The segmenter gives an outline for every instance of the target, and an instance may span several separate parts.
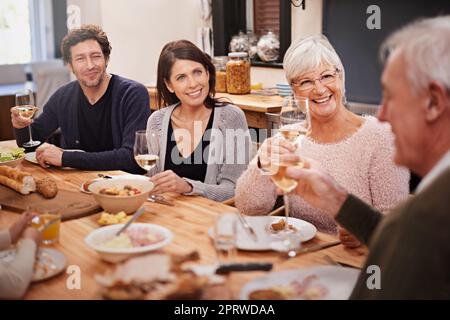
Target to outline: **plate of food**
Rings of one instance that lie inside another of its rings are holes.
[[[171,231],[164,227],[158,225],[145,223],[134,223],[118,236],[116,236],[116,232],[125,225],[123,224],[116,224],[103,227],[92,231],[85,239],[85,243],[99,254],[102,259],[106,261],[116,263],[124,260],[134,255],[152,251],[162,248],[172,241],[173,235]]]
[[[285,217],[269,216],[245,216],[246,221],[254,230],[257,236],[257,241],[251,237],[240,223],[237,224],[237,232],[236,247],[241,250],[258,251],[273,250],[272,242],[280,241],[278,235],[280,231],[284,229]],[[317,231],[315,226],[308,222],[297,218],[289,217],[288,220],[288,226],[291,231],[299,232],[300,241],[305,242],[311,240],[316,235]],[[209,235],[213,237],[212,227],[209,231]]]
[[[344,300],[349,298],[358,278],[360,271],[356,269],[334,266],[320,266],[310,268],[272,272],[267,276],[255,279],[244,285],[240,293],[240,299],[245,300]]]
[[[66,266],[67,261],[65,255],[61,252],[57,250],[49,248],[40,248],[37,254],[32,277],[32,282],[36,282],[46,280],[55,276],[63,272]],[[16,254],[16,249],[9,249],[0,252],[0,262],[7,264],[11,263],[13,261]]]
[[[137,179],[146,180],[150,179],[147,176],[131,174],[127,174],[125,175],[111,176],[107,176],[107,178],[103,177],[101,178],[97,178],[85,181],[81,183],[80,187],[80,191],[84,193],[90,194],[92,193],[89,189],[89,187],[92,183],[106,179],[119,179],[117,180],[124,179]]]
[[[14,166],[18,164],[25,156],[25,149],[23,148],[4,148],[0,147],[0,165]]]

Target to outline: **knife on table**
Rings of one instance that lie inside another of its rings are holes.
[[[215,273],[218,274],[227,274],[234,271],[269,271],[272,269],[273,265],[272,263],[232,263],[230,264],[222,264],[216,269]]]
[[[303,247],[296,251],[297,256],[299,254],[309,253],[330,247],[338,245],[342,242],[338,240],[332,242],[314,245],[307,247]]]

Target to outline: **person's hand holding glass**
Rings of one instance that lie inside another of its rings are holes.
[[[272,180],[278,188],[282,190],[285,207],[285,211],[286,219],[284,233],[288,234],[293,232],[288,223],[289,207],[288,194],[297,187],[297,181],[286,177],[285,175],[286,171],[289,166],[298,166],[303,167],[303,162],[298,160],[298,156],[294,154],[301,145],[302,139],[309,134],[311,129],[309,115],[308,99],[304,98],[298,98],[288,97],[284,99],[282,109],[280,113],[280,123],[281,127],[278,135],[269,140],[270,147],[262,151],[266,153],[261,159],[261,166],[264,174],[269,175]]]
[[[24,91],[17,93],[15,99],[15,106],[12,111],[12,118],[13,126],[18,129],[25,128],[23,127],[28,126],[29,132],[29,136],[30,140],[22,145],[28,148],[37,146],[42,142],[33,140],[32,137],[31,127],[32,119],[38,109],[35,105],[34,100],[34,93],[28,89]]]
[[[141,130],[136,132],[135,138],[134,149],[134,156],[136,163],[148,173],[151,169],[155,167],[159,160],[159,142],[158,135],[157,131],[151,130]]]

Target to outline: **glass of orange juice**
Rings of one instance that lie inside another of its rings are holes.
[[[57,220],[42,231],[42,242],[45,244],[53,244],[59,241],[60,228],[61,218],[61,208],[56,205],[52,204],[37,204],[29,207],[28,210],[37,214],[31,221],[32,227],[38,229],[47,223],[55,219]]]

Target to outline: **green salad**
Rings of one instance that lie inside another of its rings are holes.
[[[0,147],[0,163],[15,160],[21,158],[25,155],[25,149],[23,148],[15,148],[1,149]]]

